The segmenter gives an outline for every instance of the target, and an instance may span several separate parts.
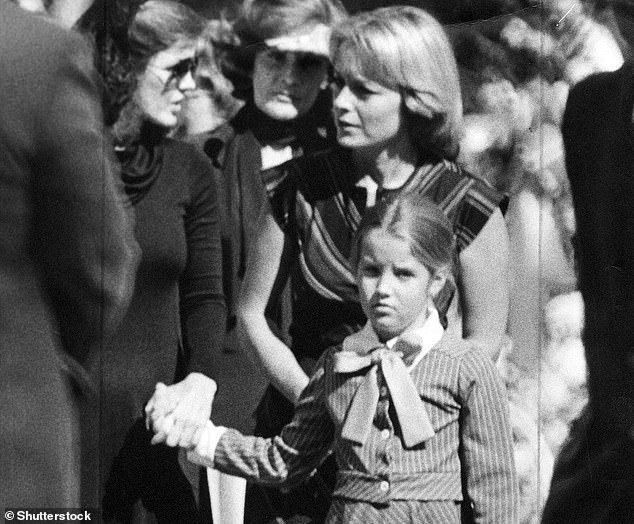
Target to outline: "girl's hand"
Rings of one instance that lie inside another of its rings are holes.
[[[163,442],[172,447],[179,446],[185,448],[192,448],[199,442],[201,433],[210,417],[213,400],[217,389],[215,381],[200,373],[191,373],[182,381],[171,386],[158,385],[154,395],[146,407],[146,411],[152,428],[156,433],[152,440],[153,445]]]
[[[285,52],[306,53],[315,55],[326,58],[329,58],[329,44],[331,31],[330,27],[323,24],[316,24],[309,32],[303,33],[297,33],[289,35],[265,40],[266,46],[277,51]]]

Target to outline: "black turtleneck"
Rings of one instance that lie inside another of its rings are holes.
[[[163,147],[158,147],[165,138],[167,133],[167,129],[149,122],[145,122],[141,125],[138,135],[124,144],[118,145],[115,150],[121,166],[121,176],[126,193],[133,205],[137,204],[147,193],[158,177],[163,160]]]

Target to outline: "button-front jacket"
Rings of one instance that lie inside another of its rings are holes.
[[[244,436],[233,430],[227,430],[215,439],[208,436],[189,457],[194,461],[264,484],[292,485],[305,479],[332,450],[335,454],[339,468],[333,506],[337,506],[337,499],[367,503],[374,507],[404,503],[411,510],[413,501],[423,505],[430,501],[445,501],[448,505],[468,507],[473,521],[500,524],[517,522],[518,493],[513,458],[506,392],[498,373],[489,357],[463,340],[444,335],[424,356],[409,368],[410,377],[423,402],[435,434],[428,440],[410,448],[405,447],[389,389],[381,372],[377,374],[379,398],[370,432],[363,445],[341,437],[342,430],[355,394],[366,377],[367,368],[348,374],[335,372],[336,354],[344,350],[346,342],[325,352],[297,406],[294,419],[273,439]],[[332,508],[327,522],[340,522]],[[367,334],[367,327],[356,336]],[[443,518],[437,522],[452,522]]]

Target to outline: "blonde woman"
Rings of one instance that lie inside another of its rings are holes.
[[[238,318],[244,337],[262,364],[275,388],[294,404],[309,380],[305,368],[326,348],[362,326],[365,321],[348,261],[351,242],[364,209],[379,199],[390,200],[402,192],[417,191],[438,203],[452,221],[458,244],[458,295],[462,309],[462,335],[495,357],[505,331],[508,305],[507,274],[508,237],[502,214],[506,199],[481,179],[471,175],[455,164],[462,125],[462,109],[457,69],[452,50],[440,24],[424,10],[411,7],[389,7],[357,15],[337,26],[330,39],[330,55],[335,71],[334,112],[339,148],[297,159],[264,173],[271,203],[258,219],[259,235],[245,278]],[[267,304],[279,286],[279,279],[292,273],[295,301],[293,305],[292,348],[285,345],[270,330],[263,315]],[[452,291],[447,288],[437,304],[442,316],[447,313]]]

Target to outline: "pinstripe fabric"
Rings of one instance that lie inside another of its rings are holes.
[[[358,515],[370,517],[379,505],[388,505],[393,516],[403,512],[405,518],[394,520],[381,518],[381,522],[461,522],[454,506],[465,498],[472,505],[475,521],[499,524],[518,522],[518,493],[512,453],[507,400],[503,384],[488,356],[464,342],[446,335],[411,371],[412,379],[425,403],[436,434],[432,439],[412,449],[405,449],[392,415],[389,394],[379,376],[380,396],[371,432],[365,444],[357,445],[339,437],[347,410],[364,374],[344,375],[334,373],[332,353],[341,347],[330,349],[322,357],[315,373],[300,400],[293,420],[274,440],[243,436],[230,429],[220,439],[213,458],[214,467],[231,474],[240,475],[265,484],[294,484],[307,477],[333,447],[339,468],[334,496],[335,500],[328,522],[354,522]],[[350,506],[356,510],[343,507],[349,501],[360,502]],[[429,505],[426,501],[445,501]],[[418,501],[405,504],[401,501]]]
[[[354,197],[356,191],[351,153],[341,147],[299,158],[261,173],[275,217],[297,250],[298,271],[294,275],[295,297],[293,327],[293,337],[299,341],[298,347],[313,345],[306,342],[305,337],[321,337],[329,342],[321,350],[342,340],[324,335],[331,329],[340,329],[342,320],[354,316],[355,320],[363,317],[359,309],[354,275],[348,262],[354,236],[358,228],[363,207]],[[404,192],[415,191],[428,197],[440,206],[452,222],[459,252],[467,247],[479,233],[497,207],[505,207],[507,200],[484,181],[471,175],[454,163],[444,160],[421,163],[407,182],[398,190],[380,190],[376,198],[389,200]],[[435,303],[442,317],[446,314],[454,292],[453,286],[448,285]],[[350,334],[362,326],[357,324],[345,334]],[[328,316],[324,311],[333,311]],[[355,314],[349,314],[356,307]]]
[[[407,500],[394,501],[388,505],[352,501],[338,498],[334,499],[326,519],[327,524],[427,524],[445,524],[461,522],[461,508],[460,503],[453,501],[428,501],[423,504],[417,501]]]

